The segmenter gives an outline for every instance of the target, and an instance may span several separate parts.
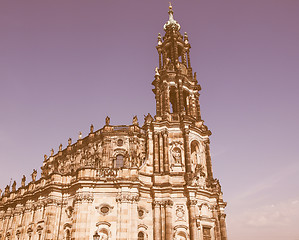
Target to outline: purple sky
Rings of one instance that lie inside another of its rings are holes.
[[[298,151],[299,119],[299,0],[233,0],[187,1],[173,1],[174,17],[181,25],[181,32],[188,32],[191,47],[191,65],[198,74],[202,89],[200,99],[203,119],[212,131],[211,147],[214,175],[220,179],[225,199],[228,203],[227,214],[228,235],[230,240],[299,240],[298,220],[299,212],[299,155]],[[68,138],[77,139],[79,131],[86,135],[92,122],[97,130],[104,125],[105,117],[109,114],[112,124],[131,124],[133,115],[137,115],[142,125],[145,113],[155,114],[155,102],[151,84],[154,77],[154,69],[158,64],[158,56],[155,48],[158,32],[163,33],[163,25],[167,21],[168,1],[155,0],[147,1],[97,1],[58,0],[44,1],[37,0],[15,1],[1,0],[0,5],[0,178],[0,189],[4,188],[13,178],[19,186],[22,175],[26,174],[28,183],[33,168],[40,170],[44,154],[49,155],[52,147],[56,153],[60,142],[66,147]]]

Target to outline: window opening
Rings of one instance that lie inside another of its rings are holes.
[[[115,168],[119,168],[123,167],[124,162],[123,159],[124,161],[123,157],[124,159],[123,155],[120,154],[116,156],[116,158],[114,166]]]
[[[176,92],[176,88],[174,87],[170,87],[170,109],[171,113],[177,113],[177,101]]]
[[[145,234],[143,232],[139,232],[138,235],[138,240],[144,240],[145,238]]]

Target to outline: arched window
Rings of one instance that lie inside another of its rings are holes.
[[[107,229],[104,228],[100,230],[99,233],[99,239],[102,240],[108,240],[108,233]]]
[[[124,159],[123,155],[119,154],[116,156],[116,158],[114,162],[114,166],[115,168],[119,168],[123,167],[124,163]]]
[[[177,113],[178,111],[177,107],[178,105],[177,100],[176,89],[173,85],[172,88],[171,86],[169,92],[170,108],[170,113]]]
[[[187,238],[185,233],[181,231],[177,233],[176,232],[175,239],[176,240],[186,240]]]
[[[67,240],[71,240],[71,233],[69,229],[67,229],[65,233],[65,239]]]
[[[138,234],[138,240],[144,240],[145,238],[145,234],[144,233],[140,231]]]
[[[183,91],[183,97],[184,109],[187,113],[188,110],[189,104],[188,100],[189,102],[188,96],[189,98],[189,92],[186,90]]]

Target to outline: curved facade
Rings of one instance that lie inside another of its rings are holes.
[[[89,136],[81,137],[74,143],[69,139],[68,146],[63,150],[61,145],[55,155],[53,150],[50,156],[45,156],[40,179],[36,179],[36,171],[32,172],[32,180],[26,185],[26,177],[22,178],[21,187],[17,189],[15,181],[11,188],[7,186],[0,200],[0,239],[37,239],[41,240],[60,239],[120,239],[146,239],[165,240],[176,239],[227,240],[224,208],[226,204],[223,200],[219,181],[213,177],[209,144],[210,131],[201,119],[199,99],[200,86],[192,70],[189,53],[190,46],[187,34],[180,35],[180,26],[174,19],[171,5],[169,11],[169,20],[164,26],[165,33],[163,37],[159,34],[157,49],[159,57],[159,65],[156,69],[153,83],[156,102],[156,114],[154,118],[149,114],[145,117],[143,126],[139,126],[137,117],[133,118],[132,125],[112,126],[107,116],[104,128],[95,131],[91,125]]]

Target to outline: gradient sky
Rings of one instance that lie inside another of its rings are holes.
[[[197,73],[202,89],[200,98],[202,117],[213,133],[211,137],[211,148],[214,176],[220,179],[225,201],[229,202],[226,209],[229,240],[299,240],[298,220],[299,214],[299,155],[298,151],[299,119],[299,0],[189,0],[181,1],[175,0],[173,4],[175,18],[181,25],[181,32],[188,32],[191,47],[191,65]],[[163,24],[167,21],[168,0],[133,1],[115,0],[108,1],[84,0],[18,1],[0,0],[0,189],[4,188],[13,178],[20,187],[21,176],[25,174],[29,183],[33,167],[40,171],[44,154],[49,155],[51,147],[57,152],[60,142],[66,147],[69,136],[76,140],[80,131],[86,136],[92,122],[97,130],[104,125],[105,117],[110,116],[112,125],[130,124],[134,115],[138,116],[141,125],[144,117],[148,112],[155,116],[155,102],[151,84],[154,78],[154,69],[158,64],[158,56],[155,48],[158,32],[163,33]]]

